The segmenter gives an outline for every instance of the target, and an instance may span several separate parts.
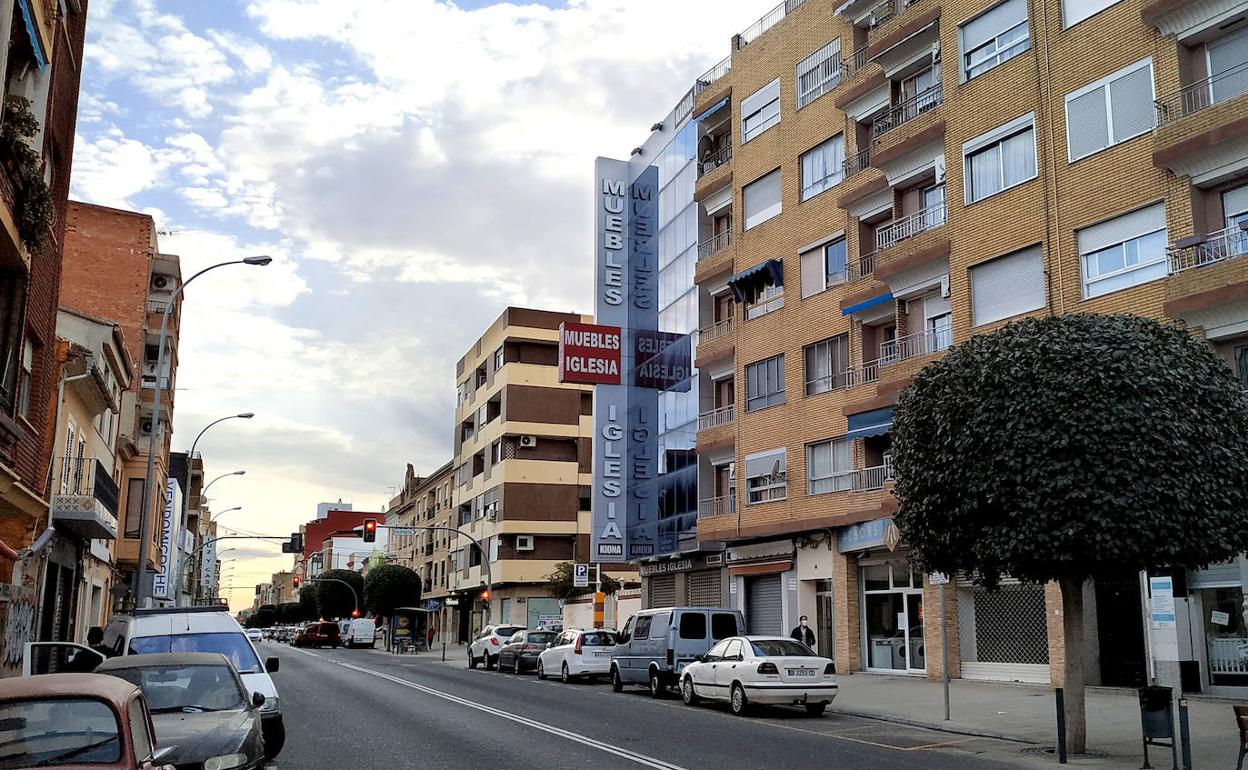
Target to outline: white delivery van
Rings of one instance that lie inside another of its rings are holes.
[[[364,618],[357,618],[349,621],[341,633],[341,641],[346,648],[362,647],[374,648],[377,632],[375,623],[372,619]]]

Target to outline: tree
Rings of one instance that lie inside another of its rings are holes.
[[[316,598],[318,617],[329,619],[350,617],[357,606],[357,600],[363,600],[363,579],[358,572],[339,569],[326,571],[312,580],[316,585]],[[345,581],[350,587],[343,585]]]
[[[302,619],[306,621],[314,621],[320,617],[319,612],[316,595],[316,585],[310,581],[304,581],[299,592],[299,602],[302,612]]]
[[[1006,575],[1028,583],[1058,582],[1062,595],[1065,660],[1063,675],[1070,749],[1080,753],[1085,747],[1083,644],[1083,585],[1097,573],[1195,568],[1231,558],[1248,547],[1248,408],[1230,369],[1208,344],[1179,328],[1137,317],[1078,315],[1018,321],[992,333],[970,338],[918,373],[912,386],[902,393],[894,415],[892,459],[900,508],[894,520],[919,566],[928,572],[965,573],[991,589]]]
[[[245,626],[248,628],[268,628],[274,625],[277,615],[275,605],[267,604],[261,606],[246,619]]]
[[[548,582],[548,590],[553,597],[564,600],[591,593],[595,590],[593,584],[586,588],[574,588],[573,583],[573,565],[569,562],[560,562],[555,565],[555,571],[545,577]],[[602,591],[606,594],[613,594],[620,590],[621,586],[619,581],[611,577],[604,572],[601,578]]]
[[[287,602],[277,605],[276,610],[276,621],[281,624],[286,625],[292,625],[311,618],[305,617],[303,606],[299,601]]]
[[[420,601],[422,585],[421,577],[412,569],[399,565],[383,565],[370,569],[364,580],[364,598],[365,606],[370,613],[382,617],[389,617],[397,608],[414,606]]]

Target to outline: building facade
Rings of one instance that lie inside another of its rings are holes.
[[[386,523],[392,527],[439,527],[432,530],[415,529],[412,535],[401,534],[392,530],[390,545],[394,562],[415,570],[422,579],[421,606],[429,612],[424,614],[423,629],[434,628],[437,632],[437,639],[442,639],[455,622],[454,608],[446,606],[446,600],[450,595],[449,583],[451,567],[452,542],[458,542],[458,517],[452,494],[453,463],[449,462],[426,477],[417,476],[412,465],[408,464],[402,491],[389,503]]]

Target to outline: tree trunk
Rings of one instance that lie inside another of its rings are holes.
[[[1067,748],[1070,753],[1081,754],[1086,751],[1085,677],[1083,661],[1084,649],[1083,579],[1065,578],[1059,581],[1062,598],[1064,650],[1063,683],[1065,698],[1065,715],[1067,727]]]

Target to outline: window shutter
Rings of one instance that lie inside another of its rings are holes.
[[[805,298],[823,291],[826,287],[826,280],[824,264],[823,247],[803,253],[800,257],[800,265],[801,297]]]
[[[1109,130],[1104,88],[1099,88],[1074,98],[1068,99],[1066,103],[1069,159],[1073,161],[1103,149],[1109,145]]]
[[[1150,64],[1131,71],[1109,83],[1109,98],[1111,107],[1115,142],[1120,142],[1153,129],[1155,121],[1152,75],[1152,69]]]
[[[1166,227],[1165,208],[1163,202],[1081,229],[1077,234],[1080,254],[1088,254]]]
[[[748,229],[780,213],[781,209],[781,199],[780,170],[778,169],[743,187],[744,228]]]
[[[763,106],[779,99],[779,79],[775,79],[744,99],[741,104],[741,116],[746,117],[756,112]]]
[[[746,473],[746,478],[750,478],[762,476],[770,476],[779,460],[779,470],[783,473],[787,471],[786,456],[786,449],[764,451],[753,455],[747,455],[745,459]]]
[[[1007,0],[962,25],[962,51],[964,55],[1019,23],[1027,20],[1027,8],[1025,0]]]
[[[1222,196],[1224,218],[1229,219],[1230,217],[1248,212],[1248,185],[1225,191]]]
[[[1219,40],[1212,41],[1208,48],[1211,75],[1217,75],[1242,64],[1248,61],[1248,30],[1244,30]]]
[[[1119,2],[1121,0],[1063,0],[1062,4],[1064,25],[1068,28]]]
[[[973,324],[981,325],[1040,308],[1044,306],[1044,288],[1042,255],[1040,246],[1034,246],[971,268]]]

